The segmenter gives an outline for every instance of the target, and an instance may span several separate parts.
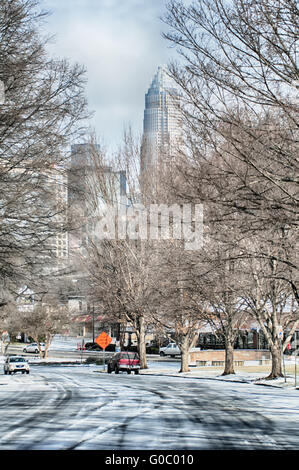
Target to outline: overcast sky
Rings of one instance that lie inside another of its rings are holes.
[[[47,21],[46,30],[55,36],[55,42],[50,47],[51,52],[60,57],[67,57],[73,62],[78,62],[85,65],[87,69],[88,82],[86,91],[90,109],[96,113],[90,122],[99,136],[109,147],[120,143],[124,126],[130,123],[136,133],[142,133],[142,128],[144,104],[144,96],[159,65],[166,64],[173,53],[166,41],[161,37],[161,30],[166,27],[160,19],[165,10],[166,0],[43,0],[42,4],[44,8],[52,12]]]

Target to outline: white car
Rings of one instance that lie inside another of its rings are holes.
[[[29,364],[25,358],[21,356],[10,356],[6,358],[4,365],[4,374],[10,374],[18,372],[22,372],[22,374],[26,374],[25,373],[29,374],[30,370]]]
[[[172,356],[181,355],[181,352],[179,348],[176,343],[170,343],[165,347],[161,347],[159,350],[160,356]]]
[[[38,343],[31,343],[29,344],[23,348],[23,352],[26,353],[39,353]],[[45,343],[40,343],[41,351],[45,351]]]

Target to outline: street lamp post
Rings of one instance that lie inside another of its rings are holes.
[[[92,311],[92,328],[93,340],[93,344],[95,341],[95,315],[94,308],[94,304],[93,302]]]

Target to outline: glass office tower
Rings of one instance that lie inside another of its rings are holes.
[[[158,163],[161,156],[169,153],[171,145],[179,138],[180,133],[179,114],[179,94],[173,82],[167,73],[166,67],[160,65],[145,96],[145,105],[143,127],[142,171],[144,171],[155,168]]]

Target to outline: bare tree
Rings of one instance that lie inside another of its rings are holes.
[[[48,351],[53,338],[56,334],[60,334],[66,331],[69,325],[70,320],[67,305],[60,302],[56,295],[48,293],[39,297],[35,294],[32,309],[20,312],[20,330],[22,331],[34,339],[38,346],[40,357],[47,358]],[[45,350],[42,352],[41,342],[45,342]]]
[[[280,235],[276,233],[273,236],[273,243],[266,242],[266,246],[260,248],[260,257],[255,256],[245,261],[244,268],[246,275],[246,281],[244,285],[244,299],[248,309],[258,322],[268,342],[272,358],[272,366],[269,378],[276,378],[283,375],[282,368],[282,355],[297,328],[299,324],[299,318],[298,303],[294,295],[290,281],[294,274],[290,266],[288,274],[284,263],[280,262],[280,257],[274,240]],[[261,245],[260,238],[254,242]],[[268,251],[267,255],[263,256],[263,251]],[[288,282],[284,281],[287,277]]]
[[[88,280],[89,287],[86,292],[90,299],[101,304],[108,317],[116,322],[128,323],[133,326],[137,339],[142,368],[147,368],[145,337],[146,333],[148,310],[148,285],[150,250],[137,236],[127,234],[127,213],[131,212],[128,218],[134,220],[134,205],[138,197],[138,173],[134,171],[137,165],[132,148],[133,140],[129,130],[124,136],[124,146],[116,155],[108,157],[103,148],[92,139],[88,146],[88,160],[89,170],[86,175],[86,182],[84,188],[84,201],[81,200],[82,228],[84,225],[84,241],[81,248],[77,252],[77,256],[81,261],[81,268]],[[124,221],[124,231],[120,235],[121,226]]]
[[[163,328],[165,332],[179,347],[181,354],[181,365],[180,372],[189,372],[189,354],[191,349],[196,346],[201,327],[206,323],[207,309],[208,304],[202,295],[202,291],[199,286],[199,282],[195,287],[194,278],[194,257],[184,250],[183,243],[176,240],[161,240],[156,245],[151,257],[151,277],[149,281],[152,285],[151,292],[151,315],[153,323],[159,328]]]
[[[180,87],[182,95],[185,136],[185,146],[176,162],[180,177],[178,182],[174,180],[175,192],[185,200],[203,202],[208,208],[207,222],[217,240],[227,231],[227,238],[233,250],[229,248],[227,260],[244,259],[243,280],[251,271],[256,298],[248,291],[251,307],[264,329],[266,320],[259,308],[253,309],[253,305],[268,304],[266,317],[271,319],[268,338],[273,360],[271,376],[279,375],[281,358],[276,339],[277,317],[280,307],[270,294],[278,290],[284,299],[292,298],[292,309],[283,315],[284,321],[292,323],[291,331],[295,327],[296,307],[298,303],[296,254],[294,250],[298,224],[297,210],[298,140],[298,102],[296,98],[299,77],[296,56],[298,21],[298,8],[295,1],[278,0],[236,1],[217,0],[196,2],[189,5],[175,0],[169,2],[165,22],[171,28],[165,35],[166,39],[176,46],[182,58],[182,62],[170,64],[170,73]],[[252,266],[255,261],[262,266],[259,276]]]
[[[0,310],[0,354],[5,355],[8,349],[12,336],[20,332],[18,323],[16,320],[16,305],[9,291],[4,293],[2,288],[1,290],[1,297],[5,299],[2,307]]]
[[[241,327],[249,317],[245,307],[246,305],[241,296],[241,284],[242,274],[241,270],[237,268],[237,263],[232,263],[231,258],[227,261],[219,260],[214,261],[214,265],[206,279],[203,295],[207,297],[209,308],[207,316],[207,320],[215,334],[222,339],[225,345],[225,365],[223,375],[234,374],[234,344]]]
[[[211,199],[223,208],[224,214],[234,212],[245,217],[239,219],[239,224],[244,224],[244,230],[261,230],[270,225],[279,229],[285,226],[297,230],[297,185],[298,163],[296,155],[298,151],[298,102],[296,98],[298,71],[296,60],[296,49],[298,22],[298,9],[295,1],[275,0],[269,2],[265,0],[247,1],[205,0],[186,5],[181,1],[169,1],[165,21],[171,29],[164,36],[177,48],[183,59],[182,63],[170,65],[170,73],[179,85],[182,92],[184,118],[183,122],[187,132],[186,146],[190,167],[185,179],[194,182],[202,201]],[[214,185],[212,194],[202,182],[206,175],[207,183]],[[204,177],[195,181],[202,171]]]
[[[69,64],[66,60],[53,59],[48,56],[46,50],[47,39],[41,36],[40,27],[46,16],[45,12],[40,9],[38,0],[0,0],[0,78],[4,84],[5,100],[0,107],[0,279],[10,279],[16,292],[18,286],[30,283],[28,278],[35,275],[48,263],[53,252],[51,244],[53,237],[67,226],[60,216],[65,212],[65,207],[59,206],[56,195],[56,187],[54,181],[57,175],[65,173],[65,166],[68,144],[77,136],[80,129],[80,122],[87,116],[84,92],[85,77],[83,67]]]
[[[149,318],[149,313],[148,309],[149,301],[149,295],[148,280],[150,265],[148,257],[142,251],[142,247],[136,247],[136,244],[120,240],[112,241],[103,240],[100,245],[101,246],[90,243],[88,247],[88,271],[90,278],[90,287],[93,292],[93,297],[99,301],[112,320],[113,317],[115,322],[125,321],[132,325],[137,336],[138,349],[140,356],[142,368],[147,368],[145,335]]]

